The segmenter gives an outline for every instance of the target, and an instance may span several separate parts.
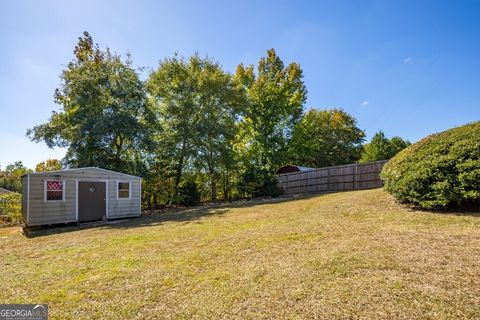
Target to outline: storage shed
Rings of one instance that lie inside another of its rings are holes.
[[[87,167],[87,168],[69,169],[48,172],[30,173],[22,176],[22,209],[23,217],[27,226],[33,226],[64,223],[94,221],[139,216],[141,212],[141,178],[139,177],[95,167]]]
[[[10,193],[12,192],[8,190],[0,187],[0,195],[8,193]]]
[[[276,174],[283,174],[297,172],[306,172],[315,170],[317,168],[306,167],[294,165],[284,165],[277,170]]]

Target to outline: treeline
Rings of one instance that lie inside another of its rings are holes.
[[[62,169],[62,164],[59,160],[55,159],[49,159],[39,163],[35,166],[35,170],[31,170],[24,165],[22,161],[16,161],[15,163],[7,165],[3,171],[0,167],[0,187],[12,192],[20,193],[22,192],[21,177],[26,174],[34,172],[42,172],[58,170]]]
[[[144,208],[152,208],[172,204],[194,204],[201,200],[229,200],[238,198],[278,194],[274,176],[275,169],[289,163],[315,167],[351,163],[362,158],[365,133],[357,125],[356,119],[341,109],[303,111],[307,96],[302,70],[297,63],[284,64],[274,49],[268,50],[267,55],[261,58],[256,66],[239,64],[234,75],[224,71],[221,65],[208,57],[202,57],[196,54],[186,59],[177,55],[162,60],[144,82],[139,77],[140,70],[134,68],[129,54],[125,60],[108,49],[102,51],[86,31],[74,48],[74,58],[61,73],[61,86],[55,91],[54,100],[62,109],[53,112],[48,122],[28,130],[27,135],[35,142],[43,141],[50,147],[67,147],[67,153],[61,164],[66,167],[95,166],[142,176],[144,180],[143,191]]]

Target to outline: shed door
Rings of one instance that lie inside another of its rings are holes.
[[[106,214],[106,182],[79,182],[78,187],[78,218],[80,222],[87,221],[94,221],[101,220]]]

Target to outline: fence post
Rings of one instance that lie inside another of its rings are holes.
[[[353,190],[357,190],[356,187],[357,170],[358,163],[355,163],[353,167]]]

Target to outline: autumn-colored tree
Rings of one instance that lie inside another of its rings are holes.
[[[62,169],[62,165],[60,161],[56,159],[49,159],[45,161],[43,161],[41,162],[36,165],[35,170],[37,172],[43,172],[60,170]]]

